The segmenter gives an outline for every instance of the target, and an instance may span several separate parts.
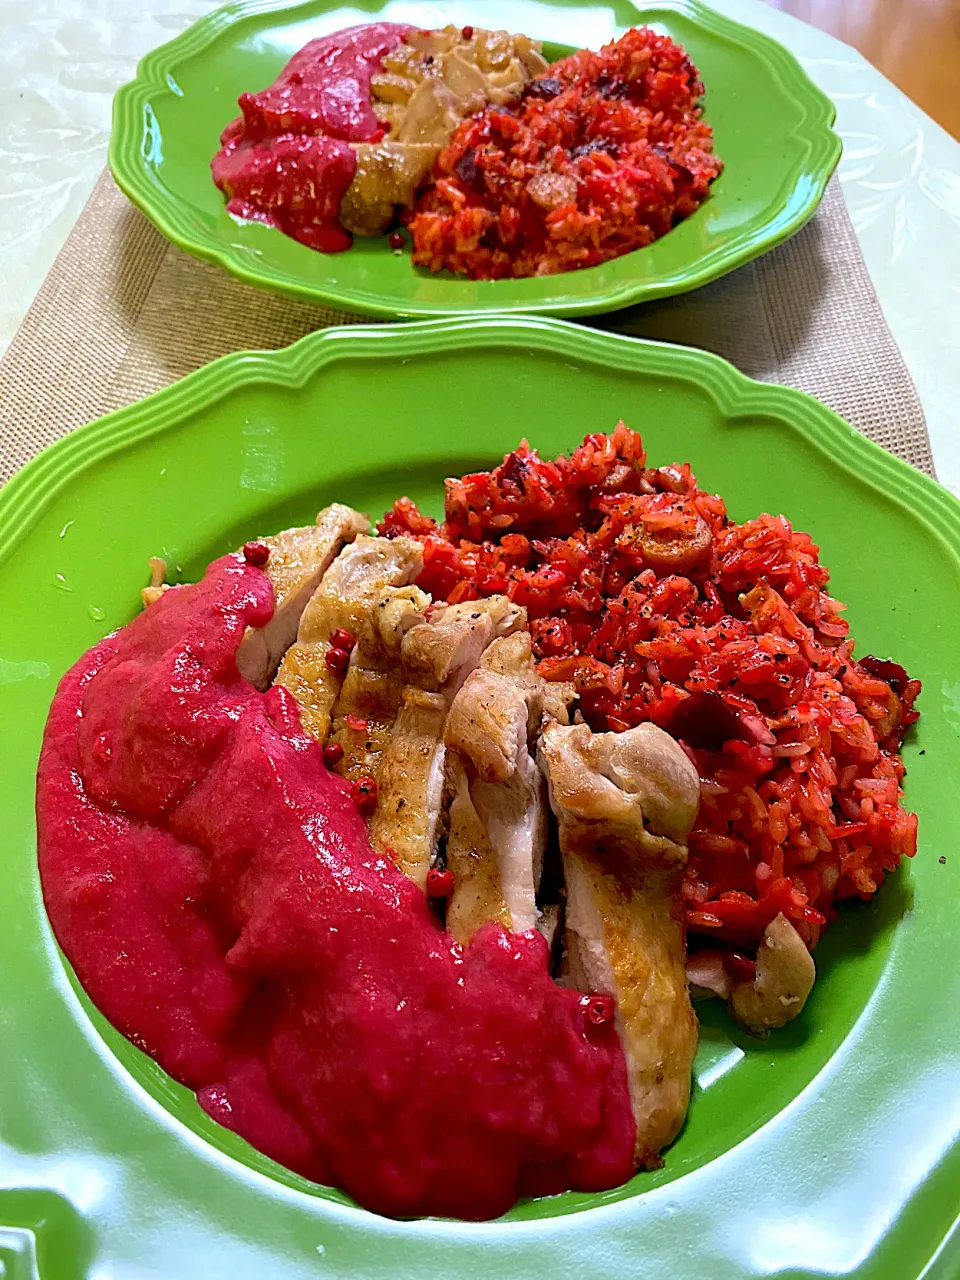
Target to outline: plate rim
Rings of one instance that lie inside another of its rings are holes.
[[[85,424],[47,446],[24,465],[0,491],[0,567],[48,504],[73,476],[126,445],[171,429],[201,408],[252,382],[297,388],[350,348],[353,358],[377,357],[387,348],[395,354],[417,355],[459,350],[464,346],[491,346],[526,339],[555,352],[604,366],[614,364],[622,368],[692,371],[726,414],[767,413],[806,433],[818,448],[862,483],[886,493],[893,489],[912,499],[913,515],[935,533],[946,552],[960,564],[960,500],[940,483],[869,439],[821,401],[793,387],[753,380],[721,356],[701,349],[582,326],[553,317],[491,314],[421,320],[402,325],[341,325],[311,332],[290,345],[271,351],[244,350],[229,353],[142,399]],[[619,353],[611,362],[604,353]]]
[[[107,164],[119,188],[169,241],[193,256],[216,265],[246,283],[294,298],[386,319],[405,319],[488,313],[494,309],[418,302],[394,303],[324,281],[316,284],[280,270],[261,269],[256,259],[236,252],[215,234],[193,230],[174,199],[167,200],[162,187],[152,180],[139,153],[143,114],[154,94],[171,94],[169,64],[202,54],[233,26],[249,18],[305,8],[316,0],[233,0],[201,18],[172,39],[148,52],[138,63],[134,77],[114,93]],[[682,271],[648,281],[639,276],[585,299],[507,302],[495,308],[499,313],[568,316],[606,313],[643,301],[683,294],[717,279],[783,243],[804,226],[818,208],[842,153],[842,140],[834,129],[836,106],[809,77],[796,57],[775,39],[714,10],[700,0],[640,0],[632,5],[640,21],[649,9],[672,10],[717,36],[733,40],[764,61],[802,109],[802,117],[789,136],[806,139],[805,157],[792,187],[795,195],[803,177],[805,191],[786,218],[776,217],[774,229],[755,234],[737,248],[720,247]]]

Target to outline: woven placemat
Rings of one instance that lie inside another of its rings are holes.
[[[153,392],[227,352],[243,349],[277,349],[320,327],[364,322],[363,318],[286,299],[246,285],[174,248],[124,197],[104,173],[0,365],[0,483],[44,447],[80,425]],[[715,350],[754,378],[796,386],[820,398],[876,442],[931,475],[933,463],[922,409],[906,368],[884,320],[862,259],[837,180],[833,179],[817,217],[786,244],[711,286],[681,297],[599,318],[595,324],[633,334]]]

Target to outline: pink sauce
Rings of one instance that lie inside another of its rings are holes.
[[[235,652],[246,627],[266,622],[274,610],[272,588],[263,572],[233,554],[211,564],[202,583],[175,589],[84,656],[60,683],[49,717],[38,775],[39,857],[44,896],[55,933],[86,991],[114,1025],[196,1093],[207,1112],[276,1160],[316,1180],[343,1187],[371,1210],[392,1215],[444,1214],[467,1218],[496,1217],[520,1195],[608,1188],[631,1176],[635,1131],[622,1052],[613,1024],[593,1026],[585,1015],[589,1000],[551,982],[543,938],[488,927],[465,949],[451,941],[430,912],[422,893],[373,851],[343,782],[324,768],[320,746],[301,732],[294,703],[281,688],[260,695],[236,671]]]
[[[356,26],[310,42],[294,55],[274,84],[256,94],[245,93],[237,100],[243,114],[228,125],[221,136],[221,149],[210,162],[214,181],[228,197],[227,210],[238,217],[266,222],[311,247],[332,253],[348,248],[352,239],[337,221],[342,198],[356,172],[356,154],[348,143],[368,141],[380,128],[370,102],[370,83],[384,56],[397,46],[409,26],[387,23]]]

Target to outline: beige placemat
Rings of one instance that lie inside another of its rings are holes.
[[[43,447],[89,420],[141,398],[231,350],[279,348],[318,328],[364,320],[253,289],[175,249],[129,204],[105,172],[0,365],[0,483]],[[682,297],[600,318],[596,324],[718,351],[752,377],[802,388],[833,407],[862,432],[915,466],[934,474],[929,442],[920,402],[876,300],[836,179],[815,219],[787,244],[715,284]]]

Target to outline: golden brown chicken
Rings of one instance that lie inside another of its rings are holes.
[[[401,642],[401,666],[405,682],[400,709],[389,740],[381,755],[377,777],[377,806],[370,823],[371,840],[376,848],[391,857],[400,869],[423,888],[435,854],[442,825],[445,763],[444,724],[451,701],[492,640],[525,627],[526,613],[501,595],[463,605],[437,606],[426,619],[407,630]]]
[[[333,712],[329,741],[340,746],[344,753],[337,770],[351,781],[377,776],[381,755],[391,735],[401,704],[404,682],[400,659],[402,639],[408,630],[423,620],[431,598],[414,586],[384,588],[371,603],[368,616],[357,632],[356,642]]]
[[[369,518],[343,504],[335,503],[320,511],[313,526],[293,528],[260,540],[270,549],[270,555],[263,569],[274,587],[275,612],[264,628],[248,628],[237,654],[237,665],[241,673],[259,689],[267,689],[283,655],[295,639],[303,612],[325,574],[344,545],[369,529]]]
[[[545,786],[531,753],[541,721],[545,683],[536,672],[529,633],[523,631],[492,642],[482,655],[479,666],[467,677],[454,700],[445,727],[448,790],[451,796],[445,863],[453,875],[454,889],[447,908],[447,929],[463,944],[484,924],[494,921],[519,932],[538,924],[536,900],[547,836]]]
[[[443,696],[406,685],[402,693],[401,704],[389,741],[381,757],[377,780],[377,805],[370,822],[370,840],[376,849],[392,859],[398,868],[423,889],[436,848],[443,811],[444,767],[443,727],[447,712],[447,701]]]
[[[437,156],[463,118],[490,103],[498,106],[519,98],[530,79],[548,69],[538,45],[526,36],[474,28],[466,30],[450,25],[439,31],[412,31],[402,43],[384,57],[381,71],[371,78],[372,107],[387,136],[380,141],[352,144],[358,160],[355,175],[342,200],[339,219],[348,230],[363,236],[379,236],[393,223],[397,208],[412,208],[417,190],[429,176]]]
[[[341,687],[344,671],[328,665],[327,656],[332,647],[330,637],[335,630],[342,629],[355,635],[368,619],[371,607],[386,586],[406,586],[415,579],[422,565],[421,543],[405,538],[390,539],[359,535],[331,564],[302,614],[295,644],[287,649],[275,681],[287,688],[298,701],[303,729],[321,742],[325,741],[330,728],[330,717]]]
[[[526,611],[503,595],[493,595],[485,599],[450,605],[437,605],[423,623],[410,629],[404,637],[401,651],[405,673],[409,682],[427,690],[441,690],[452,698],[468,675],[477,665],[485,649],[495,638],[510,635],[526,626]]]
[[[677,743],[657,727],[646,723],[622,733],[594,734],[587,725],[547,724],[541,737],[540,760],[549,782],[550,802],[557,817],[566,888],[564,977],[575,989],[611,993],[617,1000],[617,1025],[627,1062],[631,1101],[637,1127],[636,1158],[641,1167],[659,1164],[658,1152],[678,1134],[687,1110],[698,1031],[687,988],[680,888],[687,853],[686,840],[699,804],[699,781],[695,770]]]

